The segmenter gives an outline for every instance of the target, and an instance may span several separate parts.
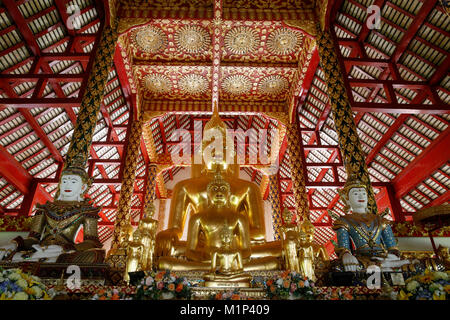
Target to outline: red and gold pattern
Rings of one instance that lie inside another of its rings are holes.
[[[299,142],[301,138],[300,132],[298,130],[298,122],[297,118],[294,118],[294,122],[287,124],[287,133],[289,160],[291,172],[292,184],[292,188],[295,201],[296,214],[299,222],[309,218],[309,206],[308,197],[306,191],[306,183],[305,179],[306,173],[302,155],[303,150],[302,149]]]
[[[271,204],[272,208],[272,224],[274,235],[274,240],[281,240],[281,232],[282,220],[281,213],[282,211],[280,198],[278,174],[273,175],[269,176],[269,194],[268,199]]]
[[[156,20],[149,24],[132,30],[128,35],[133,46],[133,53],[135,59],[150,61],[152,60],[161,61],[188,61],[211,60],[212,55],[211,46],[211,38],[212,34],[210,21],[206,20],[196,22],[191,20]],[[154,45],[156,49],[150,50],[145,50],[142,42],[145,38],[138,35],[150,33],[151,32],[154,36]]]
[[[409,222],[402,222],[400,223],[393,223],[391,226],[395,236],[398,237],[429,237],[429,232],[423,226]],[[439,237],[450,237],[450,227],[444,227],[439,229],[432,232],[432,236]]]
[[[141,66],[135,67],[135,72],[138,79],[140,79],[140,86],[147,89],[143,92],[144,99],[152,100],[157,99],[166,99],[175,100],[184,99],[209,100],[211,96],[210,90],[207,90],[211,85],[209,81],[211,78],[211,68],[208,66],[158,66]],[[186,77],[190,77],[190,79],[197,79],[198,89],[194,90],[196,87],[193,83],[191,87],[187,87]]]
[[[126,154],[125,162],[119,201],[113,234],[111,247],[112,251],[118,248],[121,230],[130,222],[130,215],[131,203],[135,182],[137,162],[139,154],[139,149],[143,125],[143,114],[142,112],[140,118],[132,123]]]
[[[221,100],[256,100],[260,101],[269,100],[281,101],[285,100],[288,92],[288,87],[286,83],[291,83],[294,77],[296,70],[293,68],[274,67],[270,68],[235,67],[222,67],[223,84],[225,84],[228,79],[235,76],[244,77],[250,81],[248,86],[249,90],[243,90],[239,92],[239,94],[232,92],[226,87],[222,86],[220,93]],[[286,84],[279,87],[280,90],[276,90],[277,94],[273,92],[264,91],[260,90],[261,82],[264,86],[264,82],[274,78],[274,77],[279,79]]]
[[[250,112],[253,113],[266,113],[271,117],[278,119],[285,118],[285,101],[259,101],[255,103],[247,101],[240,101],[238,104],[232,101],[221,101],[220,108],[221,112],[232,112],[237,115]],[[146,114],[156,112],[162,113],[171,112],[195,113],[202,112],[211,112],[211,105],[210,101],[194,101],[171,100],[144,100],[142,107],[142,109]]]

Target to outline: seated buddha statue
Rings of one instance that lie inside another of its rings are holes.
[[[351,174],[344,187],[339,193],[346,205],[345,211],[352,209],[350,213],[340,217],[333,222],[333,228],[337,234],[337,247],[335,250],[343,266],[345,271],[353,272],[362,270],[373,264],[379,265],[383,271],[389,271],[400,268],[404,265],[409,264],[410,260],[400,260],[400,253],[392,230],[390,226],[390,222],[378,214],[368,212],[368,205],[367,186],[357,179],[355,174]],[[352,248],[352,242],[356,248]]]
[[[224,229],[233,235],[229,248],[234,256],[238,251],[240,258],[243,262],[244,271],[257,270],[267,270],[278,269],[278,262],[276,258],[272,257],[254,258],[250,259],[251,254],[249,224],[248,217],[245,215],[236,211],[230,203],[230,185],[222,176],[219,170],[213,179],[207,186],[208,206],[191,217],[188,229],[187,242],[185,253],[186,260],[165,256],[159,258],[158,265],[159,269],[182,270],[210,270],[211,266],[211,262],[213,254],[220,253],[223,248],[223,241],[222,236]]]
[[[99,240],[97,231],[98,213],[102,208],[92,206],[84,196],[88,190],[90,182],[84,168],[84,163],[80,158],[76,158],[70,165],[63,170],[54,201],[36,205],[36,212],[32,219],[29,235],[25,239],[19,236],[12,240],[12,243],[2,248],[0,252],[0,260],[6,257],[14,262],[29,261],[68,263],[100,263],[104,261],[105,253]],[[75,243],[75,239],[80,227],[83,227],[84,240],[80,243]]]
[[[240,212],[248,217],[251,243],[254,247],[253,254],[260,257],[270,255],[280,255],[281,249],[279,244],[265,244],[265,229],[263,200],[258,186],[251,182],[239,178],[239,165],[235,162],[236,158],[234,154],[234,144],[228,132],[225,123],[220,119],[216,106],[212,117],[205,126],[204,130],[205,134],[200,152],[201,164],[194,161],[191,167],[191,178],[178,182],[173,189],[167,229],[157,233],[155,252],[157,256],[167,256],[171,255],[182,256],[186,248],[186,242],[180,241],[185,225],[188,216],[193,216],[197,213],[206,209],[208,205],[207,185],[214,177],[216,171],[219,167],[224,180],[230,185],[230,199],[229,204],[235,212]],[[211,146],[208,142],[206,133],[212,131],[220,133],[223,139],[222,149],[214,151],[214,157],[207,158],[205,151]],[[234,163],[227,162],[224,156],[227,152],[233,155]]]
[[[208,287],[217,286],[223,286],[224,283],[228,284],[229,282],[238,283],[240,287],[250,287],[251,275],[244,273],[243,261],[241,251],[233,245],[233,234],[228,226],[225,223],[220,234],[221,240],[221,247],[212,251],[211,256],[211,268],[210,272],[205,274],[203,278],[206,281],[204,285]]]
[[[317,278],[315,272],[315,267],[318,261],[324,262],[329,260],[329,255],[324,247],[313,242],[314,236],[314,231],[315,227],[308,219],[304,219],[300,227],[299,245],[298,254],[298,258],[300,262],[300,273],[312,280],[316,282]]]

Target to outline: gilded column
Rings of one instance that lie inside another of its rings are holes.
[[[331,34],[327,31],[322,31],[318,26],[317,42],[321,65],[324,73],[336,130],[338,137],[340,149],[346,169],[347,177],[352,173],[356,174],[359,180],[368,185],[368,200],[369,210],[374,213],[376,212],[376,203],[367,168],[365,161],[365,156],[362,149],[356,126],[354,121],[351,107],[346,89],[342,72],[339,63],[335,44]]]
[[[119,247],[120,234],[123,228],[127,225],[130,220],[130,216],[131,202],[135,183],[136,171],[139,153],[140,141],[142,133],[143,121],[143,114],[142,112],[140,118],[132,123],[126,154],[123,176],[117,213],[111,246],[112,252]]]
[[[302,139],[298,127],[298,118],[295,114],[293,122],[287,124],[287,132],[288,150],[292,183],[292,188],[295,201],[297,221],[302,221],[305,219],[309,219],[309,203],[306,188],[306,172],[303,158],[301,143]]]
[[[81,103],[80,109],[77,116],[77,120],[69,148],[66,157],[65,166],[69,165],[75,156],[79,155],[83,156],[85,162],[87,162],[94,132],[97,122],[97,118],[104,95],[104,90],[106,86],[109,73],[113,60],[117,39],[117,34],[116,27],[105,26],[102,33],[95,55],[91,71],[88,78],[86,88]]]
[[[274,240],[281,240],[281,228],[282,224],[281,213],[281,206],[279,188],[278,173],[273,175],[269,176],[269,193],[268,200],[270,201],[272,208],[272,222],[274,234]]]
[[[155,189],[157,173],[157,165],[153,163],[149,163],[148,170],[147,183],[145,196],[144,203],[144,216],[148,210],[149,205],[152,203],[155,198]]]

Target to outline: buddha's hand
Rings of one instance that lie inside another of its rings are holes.
[[[0,247],[0,260],[2,260],[6,257],[11,253],[17,249],[17,244],[15,243],[11,243]]]
[[[357,268],[358,264],[359,266],[359,261],[357,260],[355,256],[354,257],[351,253],[345,252],[342,258],[342,263],[344,267],[344,270],[348,272],[356,272]]]
[[[175,231],[168,229],[170,230],[165,230],[160,232],[156,235],[155,246],[155,254],[158,256],[169,256],[173,253],[174,247],[178,240],[178,236]]]

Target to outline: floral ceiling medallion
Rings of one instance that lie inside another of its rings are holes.
[[[208,89],[208,82],[207,80],[204,76],[196,74],[189,74],[182,77],[179,81],[179,85],[182,91],[190,94],[195,95],[203,93]]]
[[[145,77],[144,80],[145,85],[148,90],[154,93],[165,93],[169,92],[172,88],[171,80],[166,76],[161,74],[150,74]]]
[[[223,88],[225,92],[236,95],[239,94],[243,94],[248,93],[251,89],[252,85],[250,80],[247,76],[241,75],[232,75],[225,78],[222,84],[222,88]]]
[[[135,38],[138,47],[145,52],[150,53],[156,53],[164,49],[167,45],[167,36],[161,29],[150,26],[147,26],[137,31]]]
[[[273,95],[277,95],[286,90],[288,86],[288,82],[284,77],[277,75],[273,75],[271,76],[266,77],[259,83],[258,87],[259,91],[264,94]]]
[[[199,26],[188,26],[183,27],[176,32],[175,37],[176,44],[184,51],[190,53],[199,53],[207,50],[210,45],[211,41],[209,33],[203,28]]]
[[[299,43],[298,38],[295,32],[286,28],[281,28],[283,29],[278,29],[271,33],[268,38],[267,45],[269,51],[274,54],[281,55],[287,55],[292,53],[296,51]]]
[[[224,39],[226,49],[230,52],[234,54],[245,54],[250,52],[256,49],[256,47],[259,43],[258,35],[257,35],[256,31],[248,27],[237,27],[232,29],[228,31]]]

